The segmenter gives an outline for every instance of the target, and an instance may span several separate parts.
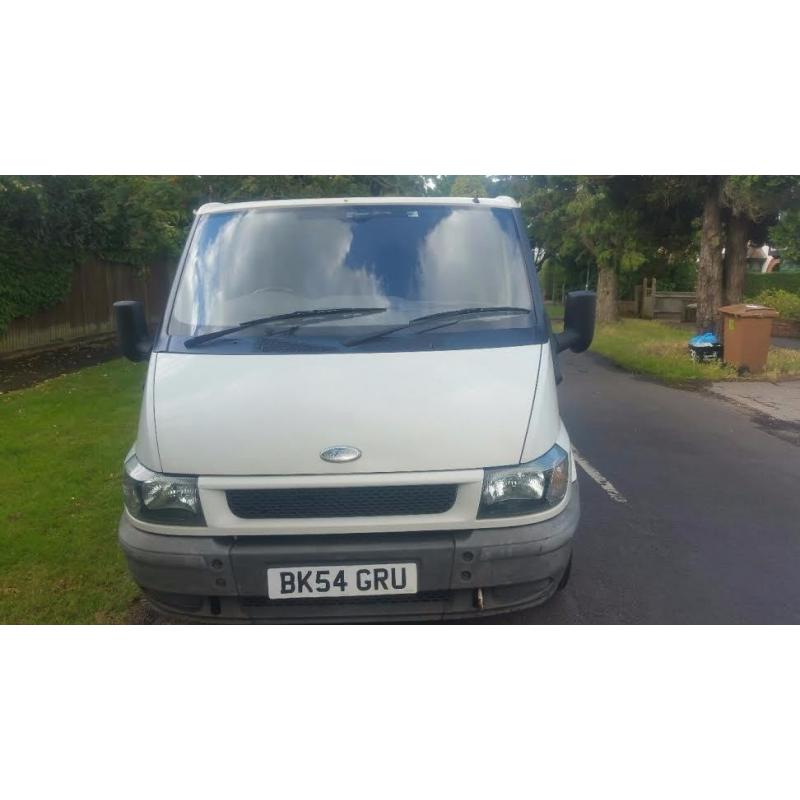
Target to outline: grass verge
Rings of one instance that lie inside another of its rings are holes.
[[[0,618],[0,623],[82,623],[122,621],[137,591],[127,573],[116,539],[116,528],[121,509],[120,471],[123,457],[134,438],[145,368],[119,359],[53,379],[31,388],[0,395]]]
[[[684,327],[654,321],[637,319],[624,319],[614,324],[597,326],[592,350],[605,356],[621,367],[631,372],[649,376],[668,382],[684,382],[734,380],[777,380],[800,376],[800,351],[774,347],[769,350],[766,372],[740,378],[734,368],[716,362],[694,363],[688,355],[687,344],[693,333]]]
[[[564,315],[564,306],[561,304],[549,302],[545,302],[545,308],[551,319],[552,320],[562,320]]]

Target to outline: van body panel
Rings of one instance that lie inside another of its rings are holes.
[[[528,427],[519,461],[524,463],[535,459],[551,447],[554,440],[553,431],[558,431],[561,425],[552,352],[550,345],[543,345],[537,384]]]
[[[143,393],[138,426],[137,440],[135,446],[135,450],[137,457],[142,464],[153,471],[162,472],[163,470],[158,451],[155,422],[154,386],[158,354],[153,353],[151,357],[148,366]]]
[[[530,417],[543,345],[476,350],[304,355],[268,355],[156,354],[154,372],[155,426],[162,470],[171,474],[218,475],[284,475],[372,473],[474,469],[518,463]],[[362,457],[347,463],[329,463],[321,458],[321,451],[337,445],[358,448]],[[552,444],[558,432],[557,416],[540,435]]]

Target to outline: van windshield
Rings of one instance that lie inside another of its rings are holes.
[[[377,204],[262,208],[206,214],[198,221],[178,287],[168,327],[170,336],[197,336],[260,318],[321,309],[376,308],[382,313],[323,318],[296,331],[298,336],[326,335],[343,338],[404,323],[422,315],[476,307],[532,308],[531,290],[513,212],[504,208],[436,205],[381,205]],[[470,318],[456,326],[521,327],[518,316]],[[242,331],[242,337],[263,337],[264,329],[256,326]]]

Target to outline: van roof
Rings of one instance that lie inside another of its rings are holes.
[[[197,214],[209,214],[257,208],[274,208],[304,206],[352,205],[401,205],[405,204],[422,205],[458,205],[469,206],[478,205],[491,207],[518,208],[519,204],[513,198],[505,196],[490,198],[460,197],[382,197],[361,198],[357,197],[343,198],[331,198],[268,200],[233,203],[222,203],[214,202],[205,204],[196,211]]]

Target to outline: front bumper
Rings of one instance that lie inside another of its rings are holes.
[[[134,527],[124,515],[119,526],[119,540],[134,578],[153,605],[169,613],[216,620],[267,621],[358,621],[388,618],[405,621],[479,616],[531,607],[552,597],[567,567],[580,514],[578,483],[573,481],[569,503],[558,516],[536,524],[503,528],[409,533],[219,537],[170,536],[145,532]],[[268,567],[313,564],[325,565],[414,561],[418,566],[418,594],[373,598],[269,600],[265,591]]]

